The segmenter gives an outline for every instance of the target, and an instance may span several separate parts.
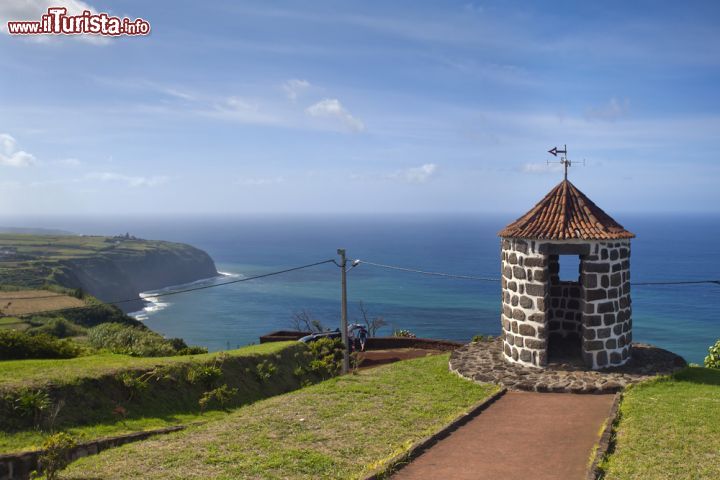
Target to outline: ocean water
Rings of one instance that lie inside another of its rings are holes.
[[[35,220],[32,225],[65,229],[79,233],[110,234],[129,232],[140,237],[185,242],[208,251],[224,275],[204,283],[217,283],[337,257],[336,248],[347,248],[348,258],[433,271],[484,277],[499,277],[500,264],[498,230],[515,218],[478,216],[400,216],[294,217],[53,219]],[[159,299],[138,316],[149,326],[167,336],[186,338],[186,342],[218,350],[256,343],[260,335],[289,327],[293,313],[304,310],[332,329],[339,324],[340,296],[340,270],[331,263],[307,270]],[[389,324],[379,334],[402,328],[411,330],[419,336],[467,341],[475,334],[499,335],[500,283],[426,276],[384,269],[362,263],[348,273],[349,316],[351,322],[360,316],[359,301],[364,303],[371,316],[382,316]],[[638,236],[632,243],[631,273],[633,282],[712,279],[720,279],[720,251],[713,240],[720,237],[720,217],[656,216],[620,215],[617,219]],[[632,289],[634,341],[651,343],[672,350],[692,362],[702,362],[709,345],[720,338],[720,285],[637,286]],[[578,268],[571,264],[562,266],[570,270]]]

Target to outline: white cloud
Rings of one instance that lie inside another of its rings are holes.
[[[309,82],[305,80],[297,79],[290,79],[283,84],[283,89],[288,97],[291,101],[295,102],[300,94],[311,86]]]
[[[629,107],[629,101],[627,98],[622,100],[621,101],[613,97],[608,103],[602,106],[589,108],[586,113],[587,119],[595,120],[614,121],[627,114]]]
[[[429,163],[420,166],[398,171],[387,176],[388,179],[399,180],[408,183],[418,184],[427,182],[437,174],[437,165],[433,163]]]
[[[0,136],[0,165],[15,167],[27,167],[36,164],[37,160],[33,155],[21,150],[17,150],[17,141],[10,135],[3,132]]]
[[[113,172],[95,172],[85,175],[84,180],[90,180],[108,182],[116,182],[123,183],[130,187],[136,188],[141,187],[152,187],[164,184],[168,181],[168,177],[164,176],[155,176],[151,177],[137,176],[131,176],[120,174]]]
[[[343,106],[338,99],[324,99],[306,109],[306,112],[309,116],[333,119],[340,121],[342,125],[352,131],[357,132],[364,131],[365,127],[364,123],[360,120],[352,116]]]
[[[7,21],[39,21],[42,15],[46,13],[48,8],[55,7],[66,7],[68,15],[81,15],[85,10],[89,10],[93,13],[99,13],[96,9],[83,1],[77,0],[3,0],[0,3],[0,31],[7,33]],[[96,45],[105,45],[109,43],[109,38],[97,35],[87,34],[81,35],[73,35],[70,37]],[[39,43],[44,43],[52,39],[58,39],[66,37],[61,35],[32,35],[25,37]]]

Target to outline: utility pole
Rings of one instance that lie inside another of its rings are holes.
[[[341,279],[341,287],[342,291],[341,304],[341,337],[344,348],[343,349],[343,354],[342,373],[347,374],[349,370],[349,355],[348,332],[347,307],[347,282],[346,275],[347,271],[346,266],[346,249],[338,249],[337,252],[340,257]]]

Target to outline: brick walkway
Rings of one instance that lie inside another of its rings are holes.
[[[443,439],[394,475],[392,479],[452,479],[555,480],[581,480],[585,477],[593,447],[599,439],[602,426],[610,412],[614,395],[585,395],[510,391],[478,416]]]

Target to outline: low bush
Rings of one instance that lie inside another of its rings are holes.
[[[704,362],[705,367],[712,368],[720,369],[720,340],[719,340],[708,349],[708,355],[705,357]]]
[[[58,340],[44,333],[33,335],[23,332],[12,330],[0,330],[0,360],[44,359],[72,358],[78,356],[82,351],[79,346],[68,340]]]
[[[43,317],[34,317],[28,322],[33,326],[25,332],[32,335],[43,334],[58,338],[64,338],[80,336],[86,334],[87,330],[85,328],[75,324],[62,317],[47,318]]]
[[[160,335],[144,327],[129,326],[116,323],[105,323],[92,328],[88,332],[88,343],[97,349],[106,349],[114,353],[143,357],[172,356],[186,354],[206,353],[206,349],[199,347],[189,347],[180,339],[166,339]]]
[[[62,432],[49,436],[44,442],[42,446],[43,452],[39,459],[40,466],[44,475],[47,480],[54,480],[58,478],[58,473],[69,465],[70,461],[70,454],[77,444],[75,439],[70,434]]]
[[[393,332],[392,336],[397,337],[412,338],[416,338],[416,335],[409,330],[405,329],[398,329]]]

